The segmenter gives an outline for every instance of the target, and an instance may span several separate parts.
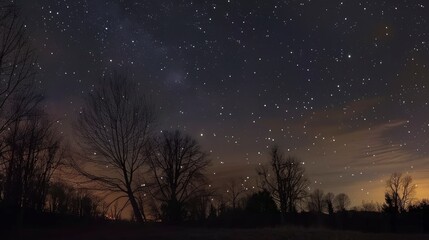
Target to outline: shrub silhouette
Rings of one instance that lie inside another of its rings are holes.
[[[255,193],[248,198],[245,209],[253,223],[252,225],[262,226],[269,225],[274,225],[279,223],[279,217],[280,212],[278,211],[277,206],[274,201],[271,195],[268,191],[264,190],[259,192]]]

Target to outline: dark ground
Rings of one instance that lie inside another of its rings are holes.
[[[57,240],[64,239],[95,240],[107,240],[122,239],[127,240],[142,239],[181,240],[179,239],[192,240],[202,239],[205,240],[230,240],[234,239],[241,240],[247,239],[254,240],[258,239],[271,240],[279,239],[286,240],[351,240],[381,240],[385,239],[392,240],[422,240],[429,239],[429,235],[412,234],[408,235],[399,234],[375,233],[365,233],[346,231],[337,231],[318,229],[310,229],[291,227],[265,228],[257,229],[239,229],[205,228],[153,226],[144,226],[128,225],[112,225],[62,228],[52,229],[28,229],[17,231],[10,228],[8,236],[4,236],[5,230],[0,237],[2,239],[53,239]]]

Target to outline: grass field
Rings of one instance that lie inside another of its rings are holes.
[[[63,239],[94,240],[112,240],[116,239],[131,240],[143,239],[180,240],[242,240],[246,239],[253,240],[345,240],[381,240],[385,239],[392,240],[422,240],[429,239],[429,235],[410,234],[412,235],[394,234],[362,233],[358,232],[325,230],[319,229],[311,229],[284,227],[274,228],[250,229],[236,229],[192,228],[171,227],[131,226],[108,226],[70,228],[54,229],[49,230],[33,229],[29,229],[17,232],[15,230],[13,235],[9,235],[6,239],[53,239],[58,240]]]

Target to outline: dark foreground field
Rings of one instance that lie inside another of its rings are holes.
[[[12,233],[5,237],[0,235],[0,239],[53,239],[57,240],[64,239],[95,240],[102,239],[109,240],[120,239],[129,240],[146,239],[179,240],[183,239],[194,240],[237,240],[242,240],[246,239],[255,240],[275,240],[279,239],[286,240],[380,240],[386,239],[391,240],[404,240],[411,239],[420,240],[429,239],[429,235],[410,234],[412,235],[394,234],[365,233],[344,231],[336,231],[317,229],[311,229],[284,227],[274,228],[250,229],[225,229],[203,228],[196,228],[147,226],[143,227],[139,226],[115,226],[106,225],[108,226],[66,228],[52,229],[28,229]]]

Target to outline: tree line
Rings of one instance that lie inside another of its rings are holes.
[[[0,183],[0,211],[8,216],[14,216],[22,220],[26,212],[53,213],[83,217],[107,219],[120,219],[124,210],[132,209],[132,220],[139,222],[158,220],[175,224],[185,222],[202,222],[221,225],[245,222],[252,226],[310,222],[319,219],[329,223],[335,220],[336,216],[345,217],[356,209],[350,209],[351,201],[346,193],[325,193],[319,189],[310,190],[310,185],[303,163],[293,156],[285,156],[279,146],[272,146],[269,150],[269,163],[256,167],[257,185],[255,189],[247,186],[248,179],[231,179],[221,188],[213,188],[206,174],[211,158],[194,137],[178,130],[157,131],[157,114],[154,105],[144,93],[145,89],[123,73],[114,72],[105,74],[83,100],[84,105],[73,124],[73,135],[77,138],[72,148],[68,148],[53,119],[45,112],[43,95],[37,82],[37,52],[31,45],[25,25],[15,5],[0,0]],[[429,201],[414,202],[416,187],[411,176],[395,172],[387,181],[384,204],[363,203],[361,210],[365,212],[381,212],[390,219],[390,227],[394,230],[404,214],[427,213]],[[68,174],[73,174],[73,181],[66,181]],[[313,219],[304,216],[319,216]]]

